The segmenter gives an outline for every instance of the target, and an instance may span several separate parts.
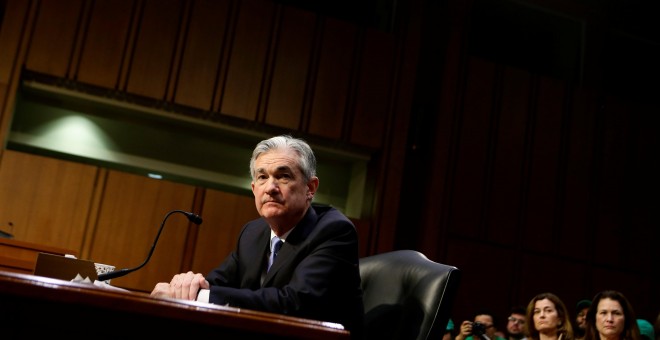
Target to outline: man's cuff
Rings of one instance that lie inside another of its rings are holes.
[[[210,290],[208,289],[200,289],[197,296],[197,301],[202,302],[208,303],[209,301]]]

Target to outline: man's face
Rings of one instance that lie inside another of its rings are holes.
[[[294,226],[303,216],[318,186],[318,178],[314,177],[307,183],[297,163],[297,155],[294,151],[274,149],[259,156],[255,161],[255,170],[254,179],[251,185],[255,200],[256,207],[260,215],[264,217],[275,231],[284,233]]]
[[[494,339],[495,337],[496,328],[495,328],[492,316],[484,314],[480,315],[477,315],[473,321],[483,323],[486,329],[485,333],[490,339]]]
[[[512,313],[508,318],[507,327],[507,331],[509,335],[514,335],[514,336],[523,334],[525,325],[526,319],[525,315],[516,313]]]
[[[581,329],[586,329],[586,316],[589,308],[587,307],[588,308],[584,308],[577,313],[576,320],[577,326]]]

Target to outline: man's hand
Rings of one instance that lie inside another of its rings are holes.
[[[474,324],[470,321],[466,320],[462,322],[460,327],[460,331],[455,338],[455,340],[463,340],[472,334],[472,324]]]
[[[196,274],[191,271],[175,275],[169,283],[162,282],[157,283],[151,294],[152,297],[165,297],[189,300],[196,300],[199,289],[209,289],[210,285],[203,275],[199,273]]]

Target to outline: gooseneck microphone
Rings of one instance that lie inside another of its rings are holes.
[[[202,218],[198,215],[193,213],[180,210],[173,210],[168,213],[163,220],[157,235],[156,236],[152,246],[148,255],[144,262],[138,266],[133,268],[126,268],[98,275],[98,281],[104,281],[123,276],[129,273],[137,270],[143,267],[150,259],[153,253],[166,221],[171,214],[176,213],[182,213],[187,217],[189,221],[198,225],[202,224]]]

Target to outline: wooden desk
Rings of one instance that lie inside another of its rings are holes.
[[[338,328],[336,324],[275,314],[173,299],[155,299],[145,293],[127,292],[98,287],[90,284],[78,283],[0,270],[0,338],[35,338],[41,336],[52,338],[58,335],[74,338],[124,338],[132,335],[150,338],[181,336],[209,336],[225,339],[350,339],[349,332]]]
[[[34,270],[37,258],[39,252],[63,256],[67,254],[77,255],[77,252],[70,250],[10,239],[6,239],[0,238],[0,270],[22,273],[28,274],[32,274]]]

